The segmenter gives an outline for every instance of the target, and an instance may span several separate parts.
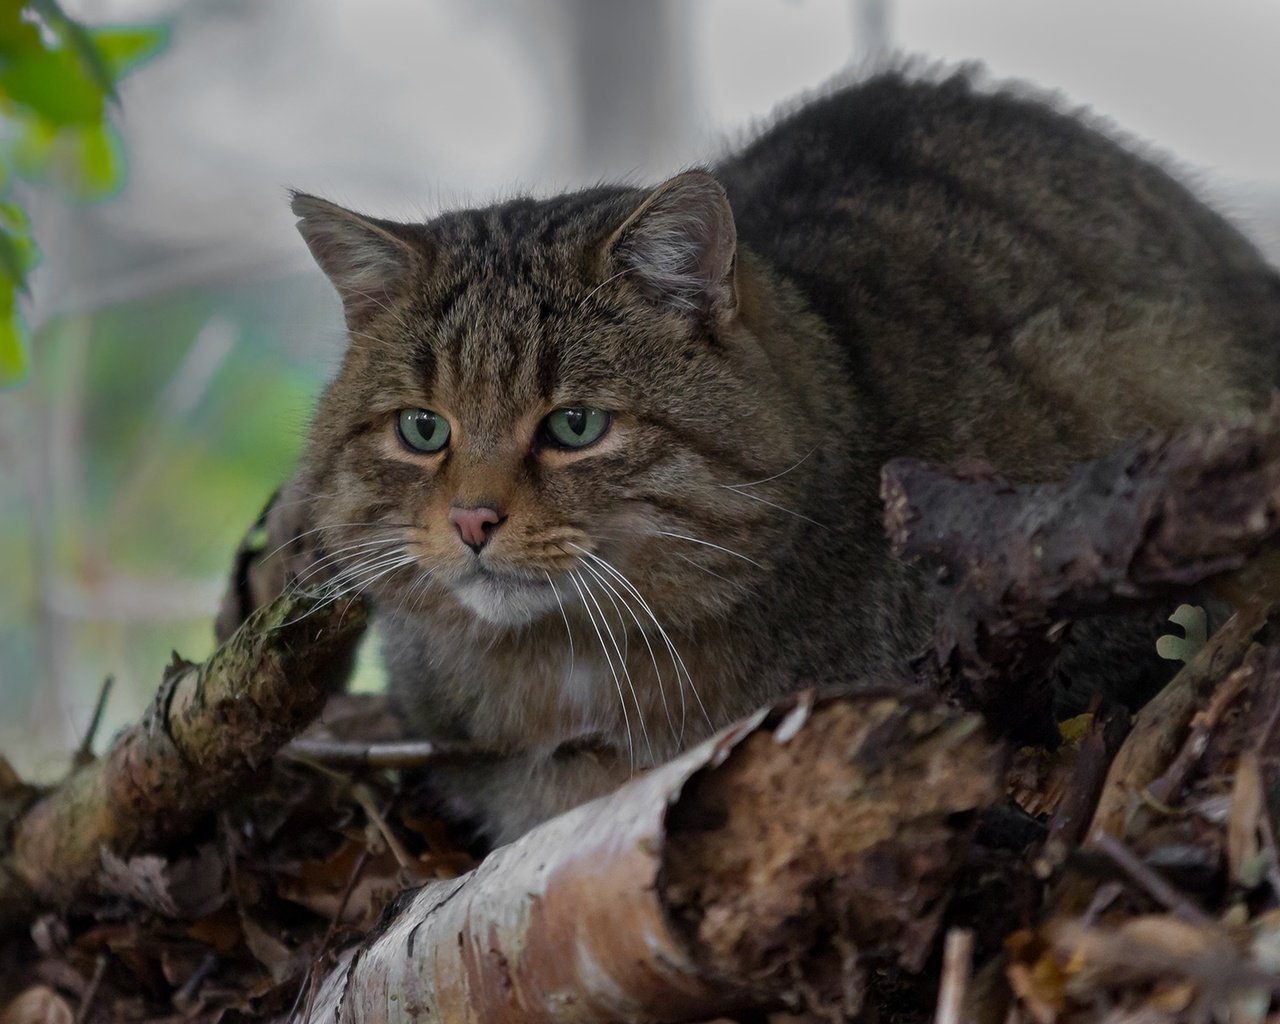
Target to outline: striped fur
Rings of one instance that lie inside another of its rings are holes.
[[[1136,432],[1258,406],[1276,377],[1280,282],[1245,240],[1161,169],[1076,118],[1010,92],[981,92],[963,75],[922,82],[893,72],[810,101],[710,171],[691,171],[654,190],[605,186],[545,199],[522,198],[409,226],[356,215],[307,196],[294,199],[304,237],[343,296],[352,340],[341,369],[319,403],[299,480],[342,585],[369,590],[379,610],[394,692],[408,719],[427,738],[482,744],[508,755],[490,767],[441,769],[431,783],[446,802],[500,842],[676,751],[765,700],[809,682],[854,681],[894,667],[921,644],[930,615],[918,575],[888,558],[879,524],[878,467],[892,455],[985,457],[1017,478],[1048,477]],[[597,446],[576,454],[538,444],[538,424],[553,408],[584,405],[609,410],[614,426]],[[408,453],[393,432],[397,409],[428,407],[450,418],[453,442],[441,456]],[[1136,634],[1111,639],[1079,670],[1101,685],[1149,667]],[[453,503],[501,508],[506,519],[480,557],[461,544],[445,518]],[[477,576],[477,557],[499,576]]]

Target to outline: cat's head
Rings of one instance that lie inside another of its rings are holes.
[[[341,370],[322,398],[311,429],[302,483],[312,497],[312,515],[342,585],[368,589],[381,604],[404,611],[452,602],[491,624],[516,625],[569,608],[630,602],[643,621],[642,597],[664,624],[725,612],[768,571],[797,523],[786,498],[816,431],[760,335],[771,319],[763,281],[740,266],[733,216],[723,188],[706,172],[693,170],[651,191],[603,187],[541,201],[522,199],[410,225],[365,217],[305,194],[293,197],[301,234],[343,300],[351,340]]]

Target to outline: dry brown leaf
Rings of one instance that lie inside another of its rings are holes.
[[[421,859],[434,879],[446,880],[454,878],[475,868],[479,862],[457,844],[450,834],[447,824],[438,817],[418,817],[410,811],[401,811],[400,820],[405,827],[421,836],[427,846],[428,854]]]
[[[1084,738],[1089,732],[1095,718],[1094,713],[1088,712],[1059,723],[1058,727],[1062,742],[1052,751],[1039,747],[1022,747],[1015,752],[1009,775],[1009,795],[1022,809],[1032,816],[1054,815],[1072,781]]]
[[[1195,998],[1197,991],[1195,985],[1189,982],[1180,982],[1158,986],[1150,998],[1150,1006],[1166,1014],[1175,1015],[1183,1012],[1191,1005]]]
[[[8,1004],[0,1013],[0,1024],[74,1024],[74,1014],[68,1001],[48,986],[38,985],[26,989]]]
[[[395,856],[387,848],[368,855],[353,886],[352,878],[362,854],[368,852],[368,847],[349,838],[334,854],[322,861],[309,861],[299,865],[292,877],[282,876],[277,879],[277,892],[282,897],[306,907],[327,920],[338,918],[340,924],[368,928],[377,919],[386,903],[405,887],[441,877],[429,857],[413,867],[411,877],[407,878]],[[350,886],[351,891],[343,906],[343,898]]]
[[[246,944],[254,956],[266,969],[274,984],[278,984],[292,977],[301,966],[298,954],[268,932],[248,915],[244,914],[241,918],[243,933]]]
[[[1260,764],[1257,755],[1251,751],[1245,751],[1240,756],[1233,783],[1230,814],[1227,825],[1227,853],[1230,876],[1237,884],[1247,888],[1257,885],[1261,878],[1261,869],[1266,866],[1260,863],[1259,829],[1262,820],[1264,794]]]
[[[1009,963],[1006,974],[1011,988],[1027,1012],[1040,1024],[1053,1024],[1066,1006],[1064,974],[1052,950],[1030,931],[1022,930],[1011,935],[1006,941],[1006,950],[1009,956]]]
[[[243,938],[243,934],[238,913],[229,907],[225,907],[212,914],[198,919],[187,928],[189,938],[202,943],[221,955],[228,955],[240,945]]]

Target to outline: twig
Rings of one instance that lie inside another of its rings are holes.
[[[312,1014],[320,978],[319,969],[325,962],[339,923],[345,913],[349,901],[370,857],[367,845],[359,854],[350,874],[334,914],[331,918],[315,958],[308,970],[302,987],[290,1013],[291,1017],[305,991],[306,997],[302,1018],[302,1024],[309,1024]],[[390,810],[392,804],[388,803],[379,818]]]
[[[93,974],[85,991],[75,1018],[75,1024],[83,1024],[87,1021],[107,966],[107,954],[100,954],[96,959]]]
[[[369,820],[376,828],[397,862],[402,871],[407,872],[411,869],[414,859],[389,827],[385,819],[385,814],[390,810],[391,804],[387,804],[385,809],[380,811],[373,801],[373,797],[366,786],[358,785],[353,787],[352,794],[365,812]]]
[[[107,674],[101,687],[92,715],[79,746],[73,756],[72,763],[77,768],[94,761],[93,746],[110,693],[114,684],[114,677]]]
[[[1190,730],[1179,752],[1163,773],[1146,787],[1147,794],[1159,804],[1169,805],[1187,777],[1203,755],[1213,732],[1224,713],[1257,674],[1263,655],[1263,648],[1255,647],[1249,653],[1243,663],[1223,680],[1204,709],[1193,716]]]
[[[1118,705],[1096,713],[1091,727],[1081,743],[1071,777],[1063,798],[1050,821],[1043,851],[1035,864],[1037,875],[1047,877],[1059,868],[1084,835],[1095,808],[1109,767],[1129,730],[1129,714]]]
[[[298,738],[283,748],[282,755],[297,760],[303,760],[328,767],[352,770],[365,769],[400,769],[417,768],[432,764],[465,760],[482,760],[497,757],[495,753],[480,748],[460,747],[446,747],[427,741],[356,742],[309,738]]]
[[[1091,846],[1106,854],[1129,878],[1170,911],[1188,923],[1204,926],[1212,924],[1214,919],[1194,905],[1149,867],[1115,836],[1103,832],[1092,839]]]
[[[214,952],[210,951],[200,962],[188,978],[174,994],[172,1001],[174,1006],[181,1010],[193,1000],[204,982],[219,964],[219,956]]]
[[[1267,861],[1266,876],[1275,900],[1280,900],[1280,849],[1277,845],[1274,817],[1271,812],[1268,800],[1264,798],[1260,805],[1260,830],[1263,850]]]
[[[974,933],[967,929],[952,928],[947,934],[944,947],[942,972],[934,1024],[961,1024],[964,1005],[972,973],[972,958],[974,943]]]

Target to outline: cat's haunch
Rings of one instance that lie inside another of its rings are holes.
[[[394,695],[415,732],[432,741],[479,744],[504,755],[492,764],[434,769],[430,783],[443,802],[498,842],[611,787],[779,694],[813,683],[848,682],[897,666],[922,644],[931,616],[920,576],[888,555],[877,497],[878,468],[892,456],[985,458],[1014,479],[1048,478],[1134,434],[1264,405],[1280,362],[1280,280],[1251,245],[1167,173],[1094,127],[1016,92],[979,90],[964,74],[928,81],[890,72],[806,102],[714,168],[689,170],[652,189],[605,187],[448,213],[421,225],[362,216],[305,194],[293,198],[302,236],[343,300],[351,345],[317,408],[299,480],[338,592],[367,591],[378,611]],[[1117,626],[1094,638],[1072,669],[1090,686],[1140,685],[1162,668],[1143,629]]]

